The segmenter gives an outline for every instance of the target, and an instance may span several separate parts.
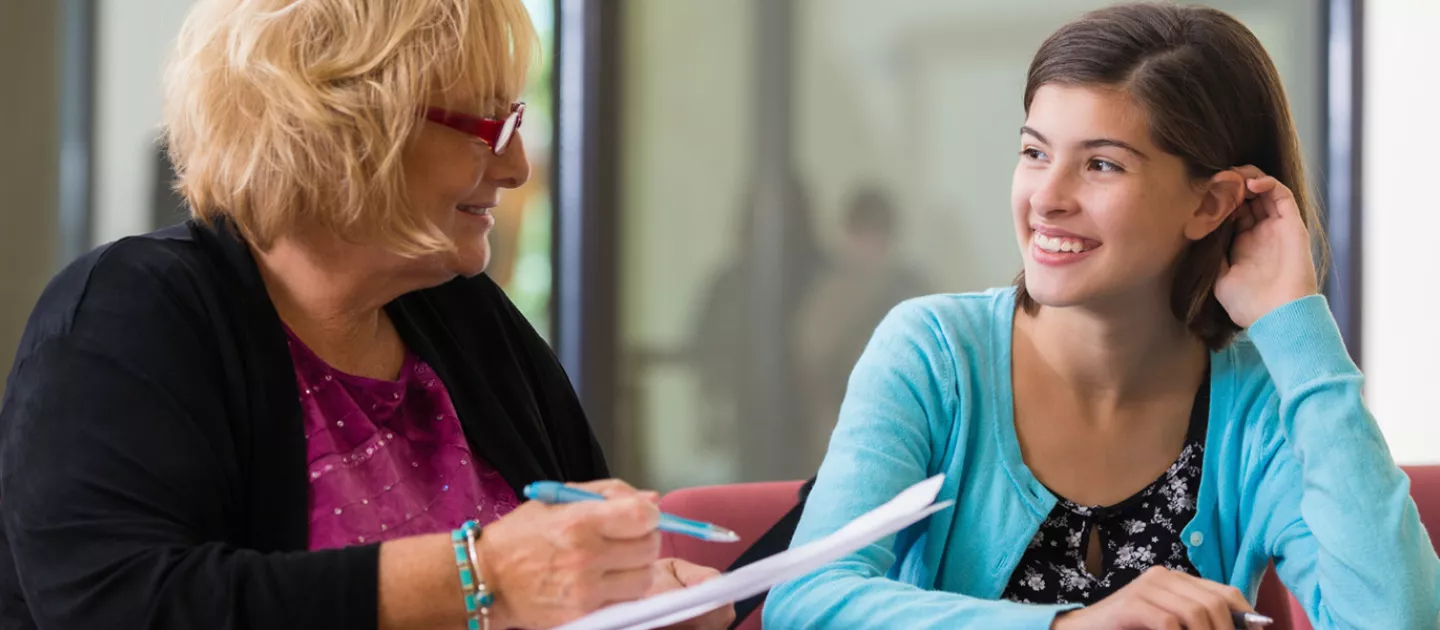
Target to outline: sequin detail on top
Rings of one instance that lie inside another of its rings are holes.
[[[310,511],[309,548],[313,550],[374,543],[415,535],[450,531],[471,519],[484,526],[516,508],[519,502],[511,487],[492,466],[472,455],[449,394],[432,368],[408,350],[398,381],[384,381],[346,374],[329,366],[287,330],[306,436]]]

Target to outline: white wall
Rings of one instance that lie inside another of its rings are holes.
[[[1440,259],[1430,244],[1440,231],[1440,198],[1435,189],[1436,152],[1440,147],[1440,84],[1435,39],[1440,30],[1440,4],[1432,0],[1367,0],[1365,20],[1363,187],[1364,203],[1363,317],[1364,367],[1368,377],[1366,392],[1370,408],[1383,429],[1394,456],[1400,463],[1440,463],[1440,325]]]
[[[94,206],[94,241],[98,244],[151,230],[151,197],[155,163],[154,142],[159,136],[162,70],[184,17],[194,0],[100,0],[97,9],[96,164]]]

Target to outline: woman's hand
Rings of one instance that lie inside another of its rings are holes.
[[[1061,614],[1052,624],[1052,630],[1234,630],[1231,612],[1253,612],[1253,609],[1237,589],[1162,567],[1154,567],[1112,595],[1089,607]]]
[[[1217,299],[1237,325],[1246,328],[1276,308],[1292,301],[1318,292],[1318,283],[1309,234],[1293,194],[1286,186],[1253,166],[1241,166],[1234,170],[1245,177],[1246,199],[1234,212],[1235,237],[1214,290]]]
[[[693,564],[680,559],[666,558],[658,561],[652,566],[654,581],[649,596],[672,590],[696,585],[719,576],[720,572],[711,568]],[[734,605],[727,605],[695,618],[668,627],[668,630],[720,630],[728,627],[735,618]]]
[[[651,492],[639,492],[622,482],[612,480],[573,485],[606,496],[608,500],[548,506],[531,500],[484,529],[479,543],[483,577],[496,595],[494,616],[506,626],[545,628],[562,624],[610,604],[638,599],[651,591],[655,583],[654,565],[660,552],[658,496]]]

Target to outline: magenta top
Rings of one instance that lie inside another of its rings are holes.
[[[379,542],[408,536],[449,531],[471,519],[486,525],[513,510],[519,503],[514,491],[495,469],[472,454],[448,392],[430,366],[408,350],[398,380],[384,381],[346,374],[330,367],[287,329],[303,416],[309,475],[309,548],[313,550]]]

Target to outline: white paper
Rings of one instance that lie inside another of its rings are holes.
[[[797,578],[906,527],[950,505],[951,501],[935,502],[944,479],[944,475],[937,475],[904,490],[892,500],[857,518],[830,535],[807,544],[750,564],[696,586],[672,591],[641,600],[610,606],[556,629],[561,630],[649,630],[687,620],[728,604],[763,592],[774,585]]]

